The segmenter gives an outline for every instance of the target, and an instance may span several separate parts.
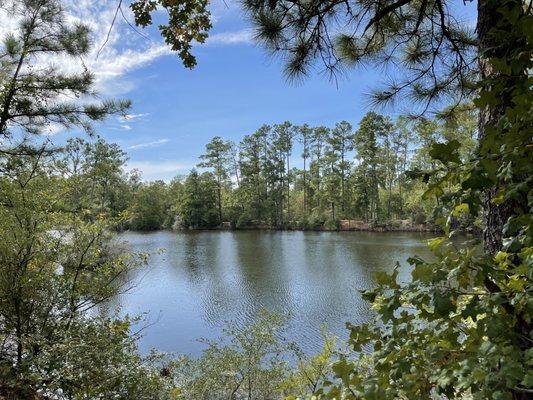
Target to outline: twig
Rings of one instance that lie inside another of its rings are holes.
[[[108,43],[112,29],[116,21],[117,16],[119,11],[121,8],[122,0],[119,0],[118,4],[116,9],[110,26],[105,40],[101,47],[99,49],[96,56],[96,60],[97,60],[101,52],[107,43]]]

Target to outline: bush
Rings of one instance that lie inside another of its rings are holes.
[[[426,217],[422,212],[418,212],[414,217],[413,220],[414,224],[419,225],[425,224],[426,222]]]
[[[328,219],[324,224],[323,226],[325,230],[338,230],[340,225],[340,224],[339,220]]]
[[[250,211],[246,211],[239,215],[235,224],[236,227],[239,228],[251,226],[253,222],[251,215],[249,212]]]
[[[170,362],[166,368],[179,390],[179,399],[198,400],[255,399],[259,400],[288,399],[297,397],[306,398],[315,393],[320,386],[333,376],[331,365],[332,359],[336,353],[335,347],[336,339],[324,333],[324,346],[320,352],[310,357],[305,355],[295,344],[287,342],[283,335],[288,319],[277,314],[261,310],[256,321],[250,325],[243,326],[230,322],[223,331],[223,338],[213,341],[205,341],[207,347],[200,358],[194,359],[184,356]],[[286,359],[294,360],[294,367],[290,366]]]
[[[323,213],[314,211],[309,216],[305,222],[305,225],[307,229],[311,229],[315,230],[323,228],[325,223],[327,219],[324,215]]]

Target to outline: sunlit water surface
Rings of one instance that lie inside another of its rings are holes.
[[[147,266],[135,271],[129,278],[135,288],[114,300],[110,307],[120,307],[121,313],[133,315],[147,313],[139,348],[145,353],[153,348],[164,351],[198,355],[205,346],[196,339],[219,337],[226,320],[250,324],[261,308],[291,315],[287,336],[307,352],[317,351],[322,345],[321,326],[325,324],[328,330],[343,339],[347,337],[345,322],[362,323],[373,317],[369,305],[362,300],[358,290],[373,287],[375,271],[390,271],[398,260],[402,266],[400,278],[406,280],[409,275],[406,259],[412,255],[429,256],[425,241],[431,236],[414,233],[328,232],[274,232],[256,231],[218,232],[214,231],[182,233],[161,231],[152,233],[127,232],[120,235],[119,240],[126,242],[128,251],[153,253]]]

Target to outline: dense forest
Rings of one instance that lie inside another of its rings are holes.
[[[435,227],[435,200],[424,196],[424,183],[409,178],[410,171],[436,169],[441,163],[430,156],[433,144],[454,141],[460,144],[459,151],[461,159],[467,159],[474,150],[477,130],[476,116],[471,107],[463,106],[452,118],[419,119],[415,121],[400,116],[395,123],[389,118],[374,112],[366,113],[356,130],[345,120],[331,128],[294,125],[288,122],[272,126],[264,125],[237,144],[215,136],[206,146],[198,167],[185,176],[177,176],[168,184],[162,181],[142,182],[140,171],[125,173],[123,168],[128,156],[116,145],[97,140],[71,139],[63,149],[58,150],[62,173],[77,189],[76,197],[65,199],[79,212],[106,213],[122,219],[117,229],[151,230],[164,228],[185,229],[217,228],[225,221],[237,228],[339,229],[339,220],[359,220],[361,228],[409,229],[416,225],[421,229]],[[462,228],[473,228],[473,221],[462,218]]]
[[[13,21],[12,30],[2,35],[0,63],[0,397],[8,399],[348,399],[468,399],[525,400],[533,394],[533,333],[532,137],[531,71],[533,67],[532,2],[519,0],[478,0],[476,32],[453,15],[447,0],[311,1],[243,1],[242,6],[255,31],[255,40],[272,53],[281,55],[288,77],[303,76],[318,63],[334,74],[337,69],[388,63],[398,68],[397,80],[372,95],[380,105],[405,94],[416,110],[415,118],[390,119],[370,111],[355,128],[343,121],[332,127],[295,126],[289,123],[262,127],[235,145],[216,137],[207,146],[196,171],[169,182],[143,183],[138,173],[124,173],[125,153],[117,146],[96,138],[93,123],[126,113],[131,103],[95,96],[95,77],[84,66],[77,72],[61,70],[59,56],[80,61],[92,45],[89,26],[66,17],[63,1],[55,0],[0,1],[0,9]],[[348,323],[349,343],[339,344],[325,333],[323,351],[308,356],[283,340],[284,318],[264,312],[251,327],[228,325],[219,341],[209,341],[201,358],[154,353],[141,356],[133,327],[138,318],[101,311],[100,306],[129,288],[129,272],[145,263],[148,255],[123,251],[114,241],[115,229],[155,229],[163,226],[214,227],[227,220],[238,226],[305,227],[336,227],[341,218],[358,218],[370,224],[393,224],[398,218],[440,225],[442,234],[428,242],[434,256],[430,262],[414,255],[409,260],[410,281],[400,280],[398,267],[376,274],[376,287],[362,294],[372,305],[375,319],[366,323]],[[169,19],[157,26],[164,40],[187,68],[196,64],[191,45],[204,42],[211,26],[207,0],[136,0],[129,4],[137,27],[149,26],[156,11]],[[89,138],[72,138],[65,147],[51,145],[45,136],[50,125],[85,131]],[[457,222],[482,226],[482,237],[456,244]],[[115,17],[124,5],[119,1]]]

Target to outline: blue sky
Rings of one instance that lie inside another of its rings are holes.
[[[108,141],[118,143],[129,155],[128,168],[140,168],[145,180],[161,179],[168,180],[177,174],[186,173],[197,163],[206,143],[215,135],[238,142],[245,134],[251,133],[261,125],[281,122],[288,120],[296,124],[331,125],[340,120],[347,120],[355,126],[361,117],[370,109],[365,94],[380,81],[384,71],[358,70],[340,78],[336,84],[323,75],[315,74],[297,85],[287,83],[282,74],[280,63],[252,42],[250,32],[237,3],[229,2],[227,9],[222,1],[214,1],[211,6],[214,19],[214,27],[207,43],[193,49],[199,63],[194,70],[185,69],[175,55],[170,55],[154,29],[145,32],[152,40],[142,39],[121,20],[112,32],[111,39],[97,60],[93,51],[86,62],[98,77],[97,88],[103,96],[131,99],[133,106],[127,119],[112,118],[96,127],[99,134]],[[72,3],[72,13],[89,24],[95,33],[94,43],[101,43],[105,38],[115,3],[108,0],[79,0]],[[466,20],[473,20],[473,6],[463,6],[462,2],[456,6]],[[68,132],[57,132],[51,139],[59,144],[72,134]]]

